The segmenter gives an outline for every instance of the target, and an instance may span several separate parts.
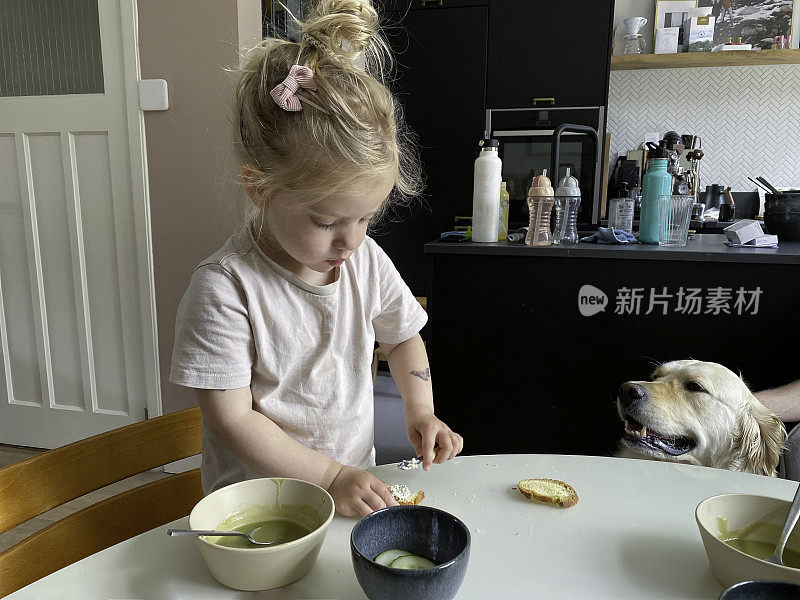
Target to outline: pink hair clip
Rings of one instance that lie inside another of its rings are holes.
[[[326,114],[330,113],[328,111],[308,98],[298,93],[299,89],[307,90],[310,94],[319,99],[315,93],[316,89],[313,72],[309,67],[298,65],[293,65],[290,69],[289,73],[285,79],[271,90],[270,95],[279,106],[284,110],[294,112],[302,110],[302,106],[301,101],[306,103],[316,108]]]

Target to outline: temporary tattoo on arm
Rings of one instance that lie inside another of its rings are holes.
[[[413,370],[409,373],[411,374],[417,377],[418,377],[424,381],[428,381],[430,378],[430,368],[426,368],[425,371],[419,371]]]

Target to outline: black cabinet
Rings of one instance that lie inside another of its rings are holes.
[[[668,249],[645,245],[604,247],[585,243],[571,248],[533,248],[504,244],[429,244],[426,248],[430,268],[428,345],[437,415],[465,438],[465,454],[540,453],[607,455],[615,451],[623,427],[614,407],[618,389],[625,380],[645,380],[658,362],[690,358],[721,363],[740,373],[753,391],[790,383],[800,372],[794,351],[800,334],[800,322],[794,317],[800,310],[800,243],[782,242],[779,254],[734,253],[722,244],[722,235],[702,235],[690,240],[685,248]],[[758,343],[734,341],[764,339],[773,351],[756,351]],[[585,303],[587,296],[600,302]]]
[[[472,215],[472,190],[473,166],[485,121],[486,52],[488,31],[488,7],[464,0],[459,6],[447,1],[442,7],[428,2],[426,7],[388,13],[386,33],[397,62],[397,77],[394,88],[403,106],[409,127],[418,138],[426,183],[424,196],[410,208],[399,208],[371,233],[375,240],[389,255],[416,296],[425,294],[424,244],[452,227],[455,215]],[[416,0],[412,7],[419,7],[422,0]]]
[[[553,98],[555,106],[563,107],[582,106],[605,106],[607,102],[614,6],[614,0],[492,0],[489,14],[488,74],[487,85],[487,108],[531,108],[537,98]],[[546,106],[548,101],[538,104]]]
[[[556,107],[605,106],[608,90],[613,0],[437,0],[386,0],[378,4],[385,32],[397,60],[397,77],[394,87],[403,106],[409,126],[418,137],[427,185],[422,199],[409,208],[399,208],[372,232],[374,239],[388,253],[415,295],[425,295],[425,270],[423,245],[454,226],[454,216],[471,216],[473,167],[487,119],[487,109],[532,107],[534,98],[554,97]]]

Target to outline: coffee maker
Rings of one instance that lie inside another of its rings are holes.
[[[701,148],[702,142],[701,138],[692,134],[679,135],[676,131],[668,131],[663,138],[669,151],[668,164],[668,171],[673,175],[673,194],[690,195],[694,196],[696,202],[700,187],[699,166],[704,154]]]

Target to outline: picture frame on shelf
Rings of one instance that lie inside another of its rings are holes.
[[[683,22],[688,16],[689,11],[698,6],[698,0],[656,0],[653,39],[656,40],[657,30],[668,27],[675,27],[682,28]],[[682,39],[679,39],[679,46],[682,46]]]
[[[773,47],[773,39],[783,36],[787,49],[792,23],[798,16],[797,0],[699,0],[698,7],[712,7],[712,16],[716,17],[714,44],[718,45],[727,43],[729,39],[734,43],[739,43],[739,37],[742,44],[751,44],[754,49],[768,49]]]

